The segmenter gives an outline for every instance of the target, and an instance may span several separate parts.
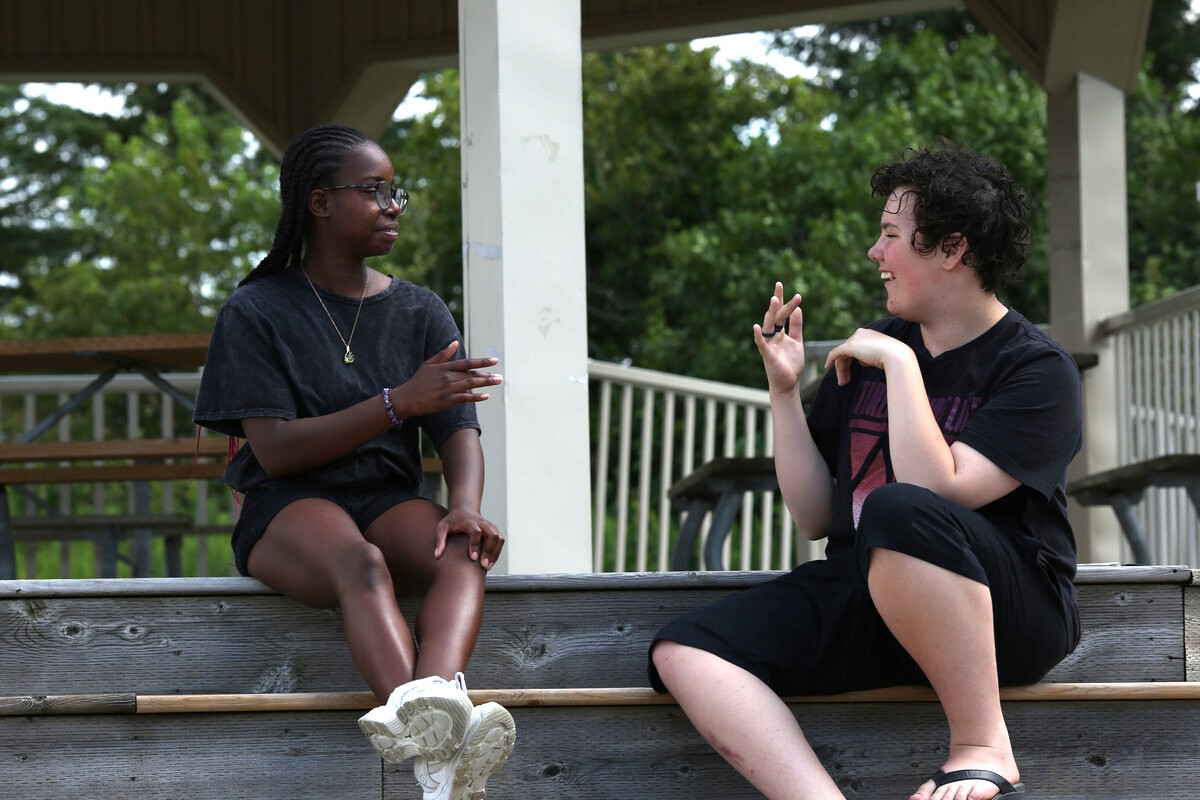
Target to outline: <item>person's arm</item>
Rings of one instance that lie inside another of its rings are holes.
[[[810,540],[822,539],[827,533],[831,518],[833,481],[826,463],[815,443],[808,426],[800,396],[800,380],[805,364],[802,314],[799,294],[784,304],[782,283],[777,283],[762,324],[754,326],[754,337],[766,370],[772,414],[775,468],[782,497],[799,531]]]
[[[905,343],[877,331],[860,329],[829,353],[826,364],[836,370],[840,385],[848,381],[851,361],[882,369],[886,374],[887,388],[889,454],[896,481],[920,486],[968,508],[978,508],[1004,496],[1018,487],[1020,482],[977,451],[961,442],[948,445],[934,417],[915,353]]]
[[[439,455],[443,463],[443,475],[448,491],[448,513],[439,523],[436,530],[435,558],[440,558],[445,548],[447,537],[454,532],[469,535],[469,555],[485,569],[492,569],[506,541],[497,527],[481,515],[481,504],[484,481],[484,460],[478,433],[474,428],[466,428],[451,434],[439,448]]]
[[[271,417],[245,418],[241,424],[257,460],[266,472],[273,477],[298,474],[323,466],[347,455],[386,430],[391,423],[381,396],[377,394],[341,411],[315,417],[287,420]],[[449,360],[459,346],[457,340],[425,362],[409,380],[389,391],[396,415],[401,419],[442,410],[461,403],[485,401],[490,396],[473,390],[502,383],[501,375],[474,371],[496,365],[497,358],[484,358]]]

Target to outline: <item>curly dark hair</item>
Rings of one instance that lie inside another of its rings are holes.
[[[353,153],[375,142],[363,132],[348,126],[329,124],[312,128],[297,136],[289,145],[281,161],[280,183],[281,211],[271,249],[255,268],[240,281],[239,286],[277,272],[299,263],[308,226],[307,202],[310,193],[330,179],[335,171],[345,164]]]
[[[1019,282],[1029,240],[1029,228],[1024,218],[1027,202],[1025,189],[1015,182],[1004,166],[994,159],[964,147],[945,142],[937,148],[907,149],[901,160],[879,166],[872,175],[870,183],[873,195],[887,198],[898,188],[915,198],[913,213],[916,225],[911,244],[915,251],[927,256],[939,249],[950,255],[964,238],[968,248],[962,261],[978,273],[984,291],[995,292],[1006,284]]]

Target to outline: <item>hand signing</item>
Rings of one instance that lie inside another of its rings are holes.
[[[776,392],[790,392],[796,389],[805,366],[805,352],[803,338],[803,314],[800,308],[802,297],[798,293],[785,302],[783,284],[777,281],[761,324],[754,324],[753,329],[755,342],[764,363],[770,389]]]

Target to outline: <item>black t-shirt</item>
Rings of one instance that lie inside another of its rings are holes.
[[[997,324],[971,342],[933,358],[925,348],[918,325],[893,317],[867,326],[904,342],[915,351],[934,415],[947,443],[964,442],[1022,483],[1016,490],[976,510],[999,527],[1018,538],[1029,561],[1052,571],[1065,592],[1077,566],[1076,544],[1066,511],[1066,468],[1082,445],[1082,418],[1079,371],[1070,354],[1017,312],[1011,310]],[[889,454],[886,382],[884,371],[854,363],[850,383],[838,388],[832,369],[822,382],[808,416],[810,430],[836,481],[830,536],[830,548],[852,541],[864,499],[873,488],[895,480]]]
[[[236,288],[219,311],[202,375],[194,417],[196,423],[230,436],[244,437],[241,421],[248,417],[309,418],[342,410],[372,396],[379,398],[382,416],[382,389],[405,383],[427,359],[461,336],[445,303],[431,290],[394,278],[387,290],[365,298],[351,342],[354,364],[343,363],[345,347],[300,269],[291,268]],[[444,411],[405,420],[403,426],[391,428],[346,457],[300,477],[330,486],[384,481],[419,492],[422,481],[419,428],[425,430],[436,447],[460,428],[480,429],[472,404],[460,404]],[[246,444],[226,469],[225,481],[236,490],[246,493],[269,479]],[[350,336],[360,301],[316,288],[343,336]],[[461,345],[454,358],[467,357]]]

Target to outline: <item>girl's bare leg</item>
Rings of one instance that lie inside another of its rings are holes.
[[[383,702],[395,687],[413,680],[417,658],[413,636],[397,605],[393,582],[382,550],[367,541],[349,516],[339,507],[323,499],[302,499],[287,506],[274,519],[249,555],[248,570],[257,580],[309,606],[342,609],[347,643],[352,658],[373,693]]]
[[[437,675],[450,680],[458,671],[465,671],[476,642],[482,618],[486,574],[477,561],[470,560],[467,550],[468,537],[452,533],[441,557],[434,560],[434,528],[446,511],[428,500],[412,500],[393,507],[370,525],[365,533],[367,540],[379,548],[389,566],[397,588],[403,595],[423,596],[416,621],[416,637],[420,647],[415,667],[415,678]]]

